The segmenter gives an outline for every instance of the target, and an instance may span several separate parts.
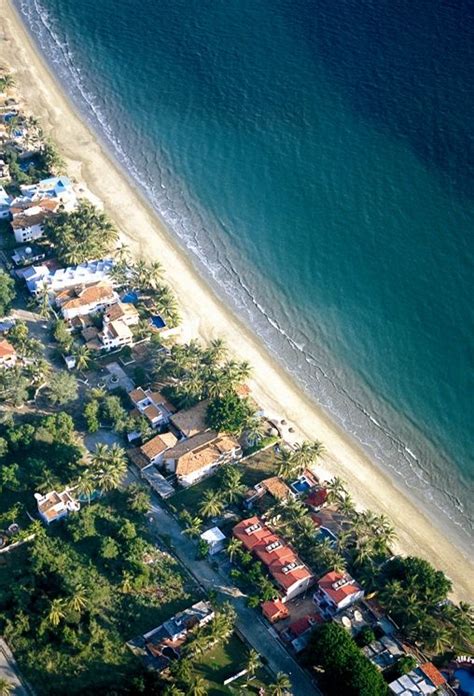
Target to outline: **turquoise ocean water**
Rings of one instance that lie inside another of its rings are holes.
[[[472,401],[474,390],[472,340],[474,194],[474,8],[469,1],[299,0],[15,0],[25,20],[53,70],[87,120],[133,176],[203,274],[300,384],[396,481],[418,495],[431,514],[450,528],[460,545],[468,548],[473,527]]]

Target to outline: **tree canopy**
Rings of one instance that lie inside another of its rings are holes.
[[[4,316],[9,310],[12,302],[16,296],[14,280],[2,269],[0,269],[0,316]]]
[[[71,265],[75,265],[93,259],[101,259],[109,253],[117,241],[118,237],[117,231],[105,214],[96,208],[89,201],[81,201],[77,209],[72,212],[62,212],[47,221],[45,225],[45,234],[55,246],[56,254],[60,262]]]
[[[218,396],[210,401],[207,411],[206,417],[208,426],[218,432],[225,432],[235,434],[240,434],[244,429],[246,425],[253,416],[254,412],[248,400],[240,398],[238,394],[232,390],[220,396]]]

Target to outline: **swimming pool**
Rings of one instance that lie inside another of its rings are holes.
[[[454,673],[455,678],[459,680],[462,695],[469,696],[474,695],[474,673],[473,673],[466,669],[457,669]]]
[[[311,486],[305,477],[302,477],[296,481],[291,484],[291,486],[296,493],[303,494],[308,492],[311,488]]]
[[[137,302],[138,298],[138,294],[134,292],[130,291],[122,296],[121,301],[124,303],[133,303]]]

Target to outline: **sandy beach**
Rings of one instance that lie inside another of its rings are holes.
[[[0,36],[0,63],[10,66],[21,95],[25,100],[28,111],[39,118],[44,131],[54,139],[67,164],[68,173],[72,178],[85,182],[88,188],[103,201],[105,208],[115,222],[132,253],[159,259],[166,270],[166,279],[179,299],[185,324],[189,329],[187,339],[193,334],[206,339],[218,336],[224,338],[238,358],[247,360],[254,366],[254,376],[251,382],[252,393],[268,414],[276,414],[294,427],[296,439],[319,439],[328,449],[321,464],[321,471],[342,477],[358,505],[385,514],[393,521],[398,537],[395,551],[424,557],[447,574],[454,583],[454,599],[473,600],[474,565],[412,501],[365,455],[363,451],[298,390],[281,368],[270,358],[265,349],[209,288],[143,197],[80,119],[45,65],[9,0],[0,0],[1,31]]]

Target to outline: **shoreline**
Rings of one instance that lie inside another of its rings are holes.
[[[320,473],[330,470],[331,474],[344,478],[358,506],[386,514],[393,522],[398,535],[394,550],[410,555],[420,555],[445,572],[453,580],[455,598],[469,600],[471,596],[470,582],[474,569],[472,564],[439,527],[434,525],[408,496],[362,451],[359,445],[330,420],[328,416],[298,388],[254,336],[219,298],[196,269],[135,184],[82,120],[52,75],[10,0],[0,0],[1,13],[6,21],[1,40],[0,59],[12,67],[22,96],[29,108],[40,119],[45,133],[51,134],[67,164],[68,173],[74,178],[85,182],[88,188],[103,201],[106,210],[114,221],[132,252],[159,259],[166,270],[166,279],[178,297],[184,321],[192,330],[187,339],[196,334],[204,340],[218,336],[224,338],[239,358],[248,360],[254,368],[254,376],[250,383],[253,395],[268,414],[276,414],[294,424],[299,438],[322,440],[327,450]]]

